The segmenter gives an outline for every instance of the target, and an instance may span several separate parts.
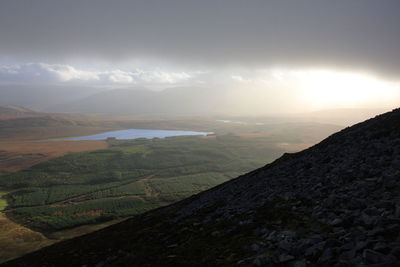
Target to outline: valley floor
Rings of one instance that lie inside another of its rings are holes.
[[[242,125],[227,125],[223,123],[191,121],[141,121],[114,123],[93,121],[78,122],[68,119],[34,117],[30,118],[4,119],[0,124],[0,189],[4,189],[0,197],[0,210],[5,209],[0,215],[0,263],[63,240],[89,233],[124,220],[133,215],[174,202],[222,183],[273,160],[285,152],[296,151],[309,146],[339,127],[330,125],[272,125],[268,126]],[[90,134],[123,128],[188,129],[217,132],[216,135],[200,137],[182,137],[148,140],[124,141],[70,141],[49,139]]]

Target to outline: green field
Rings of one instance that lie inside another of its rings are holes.
[[[7,206],[7,200],[4,198],[3,197],[8,194],[8,192],[0,191],[0,211],[3,211]]]
[[[132,215],[174,202],[217,185],[244,173],[264,165],[282,154],[283,150],[275,145],[275,137],[262,136],[249,138],[236,136],[232,134],[205,137],[174,137],[162,139],[139,139],[126,141],[112,140],[108,149],[71,154],[44,162],[25,170],[0,176],[0,186],[13,191],[5,195],[8,202],[5,212],[26,225],[45,231],[51,231],[69,228],[84,224],[98,222]]]

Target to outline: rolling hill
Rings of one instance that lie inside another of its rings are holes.
[[[11,105],[7,105],[9,106],[0,106],[0,115],[14,115],[31,114],[36,114],[36,112],[34,111],[23,107]]]
[[[5,264],[3,266],[218,266],[309,266],[347,266],[379,264],[383,266],[398,266],[400,259],[400,121],[400,108],[343,130],[329,137],[313,147],[297,153],[284,155],[272,163],[225,183],[172,205],[148,212],[102,230],[48,247]]]
[[[96,93],[102,90],[98,88],[83,86],[67,86],[55,85],[29,84],[24,85],[10,84],[0,84],[0,105],[14,105],[26,107],[38,111],[45,111],[52,107],[60,105],[68,102],[75,101]]]
[[[143,88],[117,89],[100,92],[78,100],[68,102],[64,104],[52,107],[51,111],[86,113],[108,114],[119,115],[124,114],[166,116],[209,114],[215,114],[226,104],[221,95],[227,96],[227,90],[220,90],[216,91],[211,88],[189,87],[177,87],[175,88],[169,88],[162,91],[153,91]]]

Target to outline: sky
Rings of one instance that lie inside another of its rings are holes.
[[[204,0],[200,1],[178,0],[146,0],[142,1],[124,0],[73,0],[65,1],[43,0],[1,0],[0,5],[0,84],[23,84],[29,89],[30,84],[70,84],[76,86],[89,86],[107,89],[142,86],[155,90],[178,86],[226,87],[241,88],[240,98],[248,92],[284,101],[286,96],[294,103],[298,103],[297,108],[313,109],[343,107],[363,107],[396,106],[400,100],[400,0],[247,0]]]

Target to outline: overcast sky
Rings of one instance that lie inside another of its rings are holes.
[[[178,0],[143,1],[125,0],[70,0],[66,1],[44,0],[0,0],[0,82],[76,82],[100,84],[145,84],[169,86],[175,84],[223,82],[229,80],[238,82],[254,78],[254,72],[260,71],[318,69],[348,72],[366,73],[388,81],[400,81],[400,0],[224,0],[202,1]]]

